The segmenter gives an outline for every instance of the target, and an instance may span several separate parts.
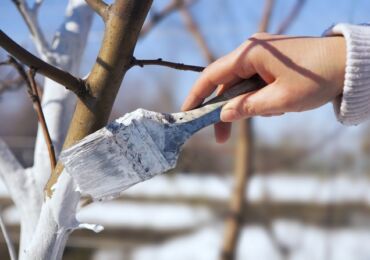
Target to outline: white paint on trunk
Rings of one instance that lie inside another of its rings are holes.
[[[33,167],[25,170],[14,157],[4,142],[0,141],[0,176],[5,184],[21,216],[21,232],[19,254],[19,259],[61,259],[68,236],[74,229],[85,227],[98,231],[101,228],[79,223],[76,219],[76,208],[80,198],[80,193],[76,191],[71,177],[63,172],[56,185],[55,196],[43,202],[43,188],[51,172],[48,152],[40,126],[39,128],[36,143],[34,163]],[[84,0],[70,0],[67,7],[65,19],[60,28],[56,33],[55,38],[50,48],[44,48],[44,44],[39,37],[32,37],[41,57],[48,62],[72,73],[78,75],[81,60],[92,21],[93,12],[87,5]],[[42,103],[49,131],[54,144],[57,155],[60,152],[75,105],[74,95],[53,81],[45,79],[44,92]],[[39,29],[35,15],[37,11],[25,7],[24,12],[29,12],[26,20]]]
[[[38,221],[33,223],[26,221],[24,225],[33,225],[32,237],[29,241],[28,245],[24,245],[20,250],[20,259],[61,259],[69,235],[74,229],[79,228],[80,223],[76,219],[76,208],[80,198],[80,194],[74,191],[75,188],[70,176],[62,172],[60,177],[56,185],[56,189],[52,198],[47,200],[34,209],[39,215]],[[81,59],[92,22],[93,12],[83,0],[70,0],[67,7],[65,20],[55,35],[54,41],[51,47],[51,54],[47,55],[47,61],[78,76]],[[48,79],[45,80],[44,94],[42,103],[48,128],[55,147],[56,155],[60,152],[75,105],[75,100],[74,96],[58,84]],[[43,189],[45,184],[51,173],[50,168],[49,158],[46,146],[40,127],[39,127],[36,144],[33,174],[37,178],[35,188],[39,193],[39,199],[43,200]],[[74,24],[73,28],[69,24]]]

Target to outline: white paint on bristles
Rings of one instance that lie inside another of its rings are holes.
[[[168,123],[164,114],[149,111],[142,109],[138,109],[135,111],[127,114],[94,133],[88,136],[74,146],[64,151],[60,158],[64,165],[67,172],[72,175],[80,190],[96,199],[110,199],[119,196],[122,191],[139,182],[141,182],[175,167],[176,163],[177,155],[170,156],[172,160],[168,160],[169,156],[164,156],[163,152],[166,144],[166,138],[164,129],[164,125]]]

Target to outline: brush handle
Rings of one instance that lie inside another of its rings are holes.
[[[194,133],[203,128],[209,125],[214,124],[220,121],[220,115],[223,104],[224,105],[231,99],[240,95],[250,92],[255,91],[267,85],[258,75],[255,75],[250,78],[245,80],[238,84],[230,88],[220,95],[213,98],[200,105],[198,108],[188,111],[179,113],[171,114],[176,124],[181,125],[185,128],[188,133]]]
[[[203,103],[196,108],[197,109],[198,108],[205,107],[209,105],[221,102],[223,102],[224,103],[219,106],[223,106],[228,101],[233,98],[246,93],[255,91],[267,85],[261,77],[257,74],[255,74],[255,75],[248,79],[244,80],[241,82],[235,85],[224,92],[220,95],[213,98]]]

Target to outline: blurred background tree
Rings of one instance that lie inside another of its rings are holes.
[[[370,253],[364,245],[366,241],[370,241],[368,196],[370,187],[368,178],[369,166],[369,123],[346,129],[336,121],[330,104],[319,109],[301,114],[293,113],[274,118],[255,118],[254,123],[254,176],[248,184],[248,202],[242,217],[243,222],[236,259],[369,259]],[[235,128],[230,142],[220,146],[214,142],[213,131],[209,128],[196,135],[185,147],[176,170],[166,178],[160,177],[128,192],[118,202],[86,207],[81,216],[92,222],[102,221],[108,226],[106,232],[98,235],[78,232],[72,238],[65,256],[84,259],[114,259],[169,259],[177,254],[179,259],[216,259],[221,249],[223,231],[221,226],[228,213],[227,203],[232,189],[231,180],[235,157],[234,149],[238,141]],[[189,1],[187,9],[207,45],[208,53],[192,30],[187,15],[176,7],[161,19],[155,18],[174,3],[170,0],[158,0],[154,3],[146,22],[159,21],[142,36],[135,51],[135,58],[157,58],[205,66],[214,59],[234,49],[256,31],[263,15],[265,1],[209,0]],[[118,96],[111,117],[113,119],[139,107],[157,111],[170,112],[178,111],[181,103],[197,77],[196,73],[171,70],[161,67],[133,67],[125,79],[125,88]],[[20,87],[16,74],[0,66],[1,87],[10,84],[12,91],[1,92],[0,109],[0,134],[25,166],[32,164],[37,121],[25,91]],[[301,11],[287,29],[286,34],[320,36],[325,29],[337,22],[363,23],[369,20],[370,3],[364,0],[349,1],[345,0],[336,1],[334,9],[332,1],[307,0]],[[27,30],[11,1],[4,1],[1,10],[0,27],[29,49],[33,50]],[[65,1],[46,1],[40,11],[41,23],[49,39],[62,18],[61,10],[65,7]],[[104,24],[95,18],[82,64],[82,72],[87,72],[95,59],[102,36]],[[275,0],[270,19],[269,32],[281,31],[285,20],[298,1]],[[4,192],[2,196],[5,206],[4,217],[14,234],[18,227],[17,217]],[[163,225],[154,224],[142,215],[149,215]],[[4,246],[0,251],[5,260],[7,256]],[[153,212],[162,210],[163,216],[158,216]],[[172,219],[179,220],[169,228]],[[110,212],[104,220],[102,212]]]

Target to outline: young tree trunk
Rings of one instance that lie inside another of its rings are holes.
[[[45,90],[43,98],[43,106],[49,131],[52,139],[55,144],[57,154],[61,151],[63,139],[65,148],[106,124],[118,90],[126,71],[131,67],[133,54],[139,33],[152,2],[152,0],[133,1],[117,0],[110,6],[99,0],[88,0],[93,8],[102,7],[100,14],[104,19],[106,26],[103,42],[95,64],[89,76],[84,84],[88,90],[78,101],[66,138],[65,134],[74,106],[75,100],[71,93],[66,91],[56,83],[48,79],[45,80]],[[34,166],[30,169],[23,169],[11,153],[5,143],[0,141],[0,174],[21,214],[21,241],[19,259],[61,259],[69,234],[74,230],[80,228],[88,228],[97,231],[101,228],[96,225],[80,224],[76,218],[76,209],[80,196],[71,177],[63,171],[63,166],[59,163],[54,170],[46,186],[46,197],[44,198],[43,188],[50,174],[50,165],[47,159],[48,155],[44,140],[39,129],[36,145]],[[37,23],[37,9],[29,7],[24,1],[20,0],[16,4],[30,30],[40,55],[47,62],[69,71],[74,74],[78,74],[81,58],[86,42],[92,19],[92,11],[83,0],[70,0],[67,9],[65,21],[56,35],[52,47],[48,46]],[[92,2],[100,4],[95,6]]]
[[[107,122],[115,98],[124,75],[130,66],[135,45],[141,28],[152,2],[151,0],[135,1],[117,0],[109,9],[103,43],[95,64],[86,82],[90,94],[78,101],[64,145],[65,148],[89,134],[104,126]],[[65,244],[69,235],[73,230],[83,227],[91,227],[80,223],[75,218],[77,204],[80,198],[72,179],[63,170],[62,164],[58,164],[51,177],[46,187],[46,200],[42,206],[39,220],[31,244],[22,256],[28,259],[60,259],[64,250]],[[90,228],[97,229],[96,225]]]

